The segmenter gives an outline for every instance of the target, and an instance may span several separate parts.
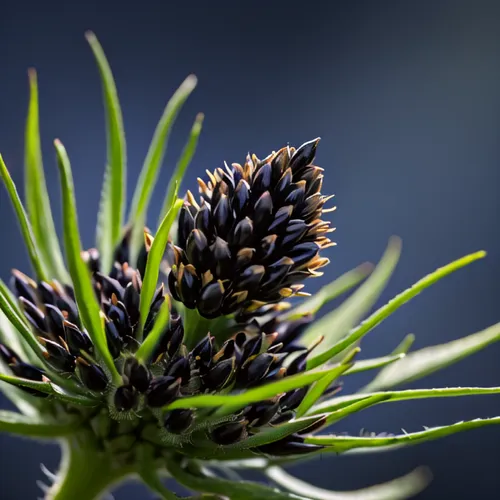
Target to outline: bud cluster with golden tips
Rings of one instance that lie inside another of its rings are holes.
[[[322,214],[328,211],[323,205],[332,197],[322,195],[323,169],[313,164],[319,138],[306,143],[297,149],[287,146],[261,160],[254,155],[248,155],[244,166],[234,163],[207,173],[208,181],[198,179],[201,197],[198,202],[190,191],[180,213],[176,242],[169,245],[168,253],[172,270],[168,280],[170,291],[175,299],[191,309],[196,308],[203,317],[212,318],[245,310],[251,312],[266,304],[278,302],[284,298],[302,294],[303,282],[307,277],[320,275],[319,269],[329,263],[328,259],[319,255],[320,251],[332,245],[328,235],[332,230],[329,221],[322,220]]]

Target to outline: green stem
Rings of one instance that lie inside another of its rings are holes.
[[[134,472],[131,467],[117,467],[111,456],[106,455],[94,448],[86,448],[75,442],[63,441],[61,445],[62,451],[62,458],[56,481],[47,493],[46,500],[97,500],[107,493],[112,485]]]

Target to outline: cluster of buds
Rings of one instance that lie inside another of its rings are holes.
[[[286,147],[262,160],[250,155],[243,167],[237,164],[210,174],[208,184],[199,179],[201,200],[198,204],[189,191],[180,214],[176,244],[169,243],[166,254],[168,291],[161,282],[154,295],[145,322],[140,322],[140,302],[142,279],[153,237],[147,229],[136,269],[129,264],[131,234],[127,231],[115,253],[111,272],[103,273],[97,249],[86,250],[83,256],[92,275],[93,288],[99,303],[109,352],[121,376],[121,384],[114,383],[97,356],[91,337],[82,325],[72,287],[53,280],[36,282],[17,270],[13,272],[11,287],[52,368],[62,376],[73,379],[80,388],[99,394],[111,405],[113,416],[139,417],[145,424],[157,419],[167,433],[182,435],[197,427],[197,411],[188,408],[162,411],[169,403],[183,397],[249,389],[305,371],[308,354],[317,343],[308,349],[296,341],[312,319],[310,315],[284,321],[282,313],[288,305],[283,298],[302,293],[302,279],[320,274],[316,271],[329,261],[318,253],[333,243],[328,239],[329,223],[320,219],[327,197],[321,196],[322,170],[312,164],[318,140],[314,140],[297,149]],[[217,445],[228,445],[242,440],[265,426],[276,426],[291,419],[309,389],[302,387],[247,406],[223,422],[210,428],[208,436]],[[232,331],[219,337],[207,330],[192,349],[185,344],[183,319],[178,309],[196,309],[205,318],[232,317]],[[0,344],[0,357],[15,375],[33,381],[49,380],[42,369],[24,362],[9,346]],[[170,317],[148,361],[138,360],[134,355],[151,332],[165,299],[169,306]],[[274,455],[303,453],[319,449],[316,445],[306,444],[298,433],[279,441],[259,447],[254,450]],[[46,396],[35,389],[24,388],[32,394]]]

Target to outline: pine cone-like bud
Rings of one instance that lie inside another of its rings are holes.
[[[328,263],[328,259],[318,256],[321,250],[333,244],[326,235],[331,231],[329,222],[321,219],[325,202],[331,197],[321,195],[322,169],[312,164],[319,139],[305,143],[300,148],[285,147],[261,160],[254,155],[248,155],[244,166],[237,164],[216,169],[213,174],[208,171],[209,181],[198,180],[202,200],[198,203],[190,192],[180,213],[176,245],[170,244],[168,252],[171,269],[168,282],[173,297],[191,309],[197,308],[202,317],[210,318],[242,311],[251,312],[265,304],[272,303],[299,293],[305,278],[320,275],[317,270]]]

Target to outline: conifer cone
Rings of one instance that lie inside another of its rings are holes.
[[[242,311],[252,312],[265,304],[278,302],[284,298],[299,294],[305,278],[320,275],[318,269],[330,262],[319,255],[321,250],[333,245],[327,235],[331,231],[329,222],[321,219],[326,201],[331,198],[321,194],[323,168],[312,165],[319,139],[315,139],[297,148],[285,147],[261,160],[249,154],[244,165],[234,164],[208,172],[209,182],[198,179],[201,197],[199,203],[189,190],[180,213],[176,244],[169,244],[168,254],[171,267],[168,281],[171,295],[190,309],[196,308],[203,317],[210,318]]]

